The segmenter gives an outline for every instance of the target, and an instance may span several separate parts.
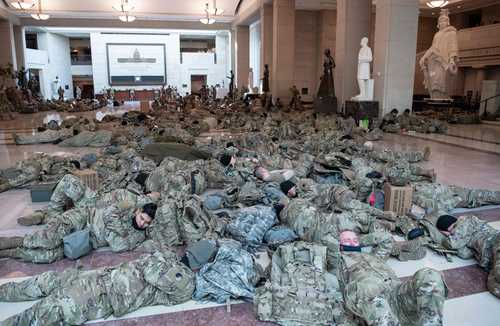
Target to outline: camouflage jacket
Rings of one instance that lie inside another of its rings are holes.
[[[104,246],[109,245],[114,252],[118,252],[132,250],[145,240],[145,232],[134,228],[132,224],[132,220],[135,216],[135,210],[152,201],[146,196],[138,196],[124,189],[119,189],[109,193],[96,200],[94,207],[88,207],[89,213],[87,225],[91,234],[91,241],[94,248],[98,248]]]
[[[492,248],[496,240],[500,238],[500,231],[487,224],[488,223],[474,216],[461,216],[458,220],[452,234],[451,234],[444,239],[443,244],[447,248],[457,250],[460,257],[465,259],[475,257],[481,267],[488,268],[492,260]]]

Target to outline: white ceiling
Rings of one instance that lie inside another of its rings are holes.
[[[128,0],[135,7],[134,13],[139,19],[146,20],[198,20],[204,13],[204,8],[207,1],[211,5],[214,0]],[[112,8],[112,6],[120,3],[120,0],[42,0],[44,10],[55,18],[111,18],[118,15]],[[326,9],[335,9],[337,0],[295,0],[297,9],[315,10]],[[225,10],[223,16],[220,16],[216,19],[221,22],[229,22],[233,20],[235,11],[240,0],[216,0],[217,7]],[[500,2],[493,0],[450,0],[448,7],[454,11],[460,10],[460,6],[462,10],[480,6],[485,6],[494,2]],[[20,17],[29,16],[29,12],[21,12],[10,8],[10,12]],[[250,3],[257,2],[262,0],[244,0],[242,7],[246,7]],[[421,5],[421,9],[427,8],[425,4],[427,0],[419,0]],[[9,2],[12,0],[0,0],[0,7]],[[272,2],[272,0],[263,0],[267,2]],[[27,1],[37,1],[35,0],[24,0]],[[372,0],[375,4],[377,0]]]
[[[134,14],[140,18],[148,18],[155,19],[169,17],[176,17],[179,19],[198,19],[203,15],[206,2],[209,2],[211,6],[213,0],[129,0],[129,3],[134,6]],[[117,15],[116,11],[111,6],[120,4],[120,0],[42,0],[43,10],[56,18],[107,18]],[[220,17],[219,21],[230,21],[234,15],[238,0],[217,0],[216,3],[218,8],[224,9],[223,17]],[[12,10],[12,12],[19,16],[25,16],[29,13]],[[28,1],[37,2],[32,0],[24,0]],[[10,2],[10,0],[5,0],[5,2]]]

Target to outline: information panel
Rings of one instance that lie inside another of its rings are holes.
[[[158,85],[165,85],[166,79],[165,44],[123,44],[107,43],[107,50],[109,85],[114,86]]]

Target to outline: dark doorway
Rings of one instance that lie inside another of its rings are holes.
[[[207,75],[191,75],[191,92],[197,94],[199,94],[199,92],[202,86],[207,84]]]

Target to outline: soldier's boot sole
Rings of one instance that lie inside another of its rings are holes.
[[[429,161],[431,154],[431,148],[428,146],[427,145],[424,149],[424,155],[423,160],[425,161]]]
[[[427,251],[426,250],[424,247],[421,247],[417,249],[417,250],[409,252],[410,251],[401,251],[398,257],[399,260],[405,262],[405,261],[414,260],[418,260],[423,259],[426,255]]]
[[[24,244],[23,243],[24,238],[22,237],[0,237],[0,250],[9,249],[20,247]]]
[[[43,216],[42,213],[34,212],[36,213],[34,213],[30,215],[21,217],[17,219],[17,223],[24,226],[29,226],[42,224],[43,220]]]

